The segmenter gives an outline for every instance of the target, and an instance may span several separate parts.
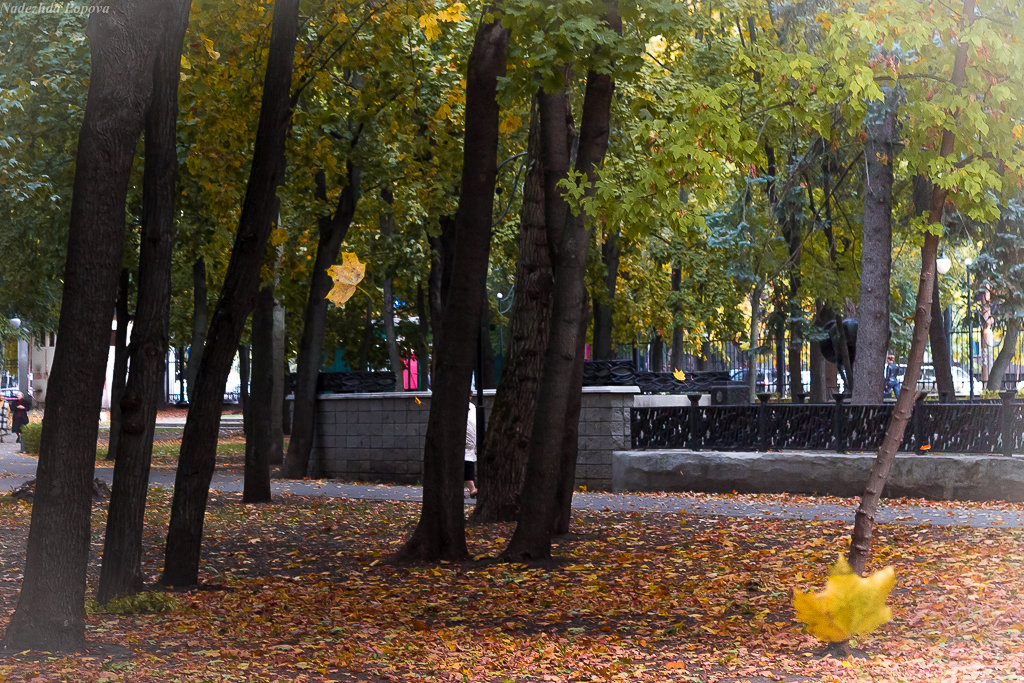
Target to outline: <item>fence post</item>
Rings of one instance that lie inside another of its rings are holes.
[[[699,419],[699,403],[703,394],[700,392],[693,392],[687,394],[690,404],[688,417],[689,431],[688,447],[692,450],[700,450],[699,433],[700,422]]]
[[[1002,455],[1008,457],[1012,455],[1013,447],[1013,399],[1016,392],[1012,389],[998,392],[1002,401],[1001,410]]]
[[[930,448],[931,444],[925,442],[929,441],[925,432],[926,430],[924,401],[928,393],[927,391],[919,391],[916,397],[911,419],[915,443],[914,449],[919,454],[925,452],[924,445]]]
[[[832,395],[836,403],[834,414],[834,421],[833,428],[836,441],[836,451],[841,454],[846,452],[845,426],[843,416],[843,402],[847,395],[842,392],[833,392]]]
[[[758,419],[758,447],[760,452],[766,452],[768,448],[767,419],[768,402],[774,394],[767,392],[758,392],[757,397],[759,402]]]

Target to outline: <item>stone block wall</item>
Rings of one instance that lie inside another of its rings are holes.
[[[317,424],[309,474],[353,481],[374,481],[396,483],[417,483],[422,481],[422,458],[431,398],[430,392],[395,392],[363,394],[325,394],[320,396],[317,405]],[[575,484],[591,490],[610,490],[612,485],[612,452],[630,448],[630,409],[638,389],[634,387],[585,387],[583,393],[579,430],[579,449]],[[485,408],[489,408],[493,400],[494,390],[485,392]]]

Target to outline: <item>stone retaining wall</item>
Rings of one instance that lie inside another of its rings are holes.
[[[422,458],[431,398],[430,392],[391,392],[364,394],[325,394],[320,396],[317,405],[317,423],[310,474],[354,481],[375,481],[397,483],[416,483],[422,481]],[[612,486],[612,452],[630,447],[630,413],[637,387],[584,387],[579,428],[579,449],[575,483],[591,490],[610,490]],[[485,391],[485,407],[489,408],[493,401],[494,390]]]
[[[765,453],[652,450],[616,452],[613,457],[613,488],[614,492],[637,491],[683,491],[761,493],[801,493],[845,496],[861,496],[876,454],[850,454],[795,452],[773,452]],[[888,497],[921,497],[936,500],[993,500],[1024,501],[1024,456],[934,455],[898,454],[883,493]]]

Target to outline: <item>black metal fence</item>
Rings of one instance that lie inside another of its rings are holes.
[[[856,406],[844,404],[799,404],[762,402],[758,405],[736,406],[699,406],[695,394],[689,407],[633,408],[631,414],[631,441],[633,449],[674,449],[742,451],[796,450],[875,451],[881,444],[895,404]],[[904,451],[1011,455],[1024,452],[1024,405],[1013,401],[1013,392],[1002,392],[1002,400],[972,403],[935,403],[920,401],[916,404],[899,450]]]

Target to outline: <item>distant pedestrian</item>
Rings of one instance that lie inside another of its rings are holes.
[[[29,422],[28,412],[31,407],[31,399],[27,399],[23,394],[19,392],[12,408],[12,425],[11,429],[17,436],[17,442],[22,443],[21,435],[22,427]]]
[[[887,361],[885,368],[885,397],[896,397],[899,390],[899,367],[895,360],[894,354],[888,354]]]
[[[477,494],[477,488],[475,484],[475,468],[477,457],[476,438],[477,440],[476,428],[477,424],[476,415],[476,407],[470,400],[468,411],[465,446],[464,461],[464,481],[466,482],[467,494],[470,498],[475,498]]]

